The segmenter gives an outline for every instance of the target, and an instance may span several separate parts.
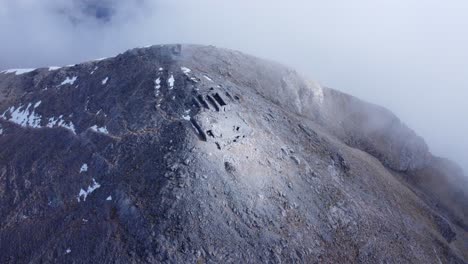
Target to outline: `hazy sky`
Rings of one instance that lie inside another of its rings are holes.
[[[389,108],[426,140],[434,154],[452,158],[468,171],[468,1],[464,0],[339,0],[290,0],[286,1],[264,0],[152,0],[0,0],[0,69],[63,65],[101,57],[112,56],[129,48],[162,43],[187,43],[208,44],[240,50],[262,57],[273,59],[295,68],[326,86],[340,90]]]

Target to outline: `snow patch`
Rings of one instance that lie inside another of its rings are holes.
[[[69,122],[64,121],[63,119],[63,115],[60,115],[58,118],[54,117],[52,117],[48,119],[48,124],[45,126],[50,128],[61,127],[68,129],[74,133],[75,135],[76,133],[76,131],[74,125],[71,121]]]
[[[81,167],[80,169],[80,173],[85,172],[89,171],[88,170],[88,166],[85,162]]]
[[[95,73],[95,72],[98,68],[98,66],[94,66],[96,67],[90,72],[91,75]]]
[[[106,201],[112,201],[112,196],[108,196],[106,199]]]
[[[190,69],[186,67],[181,67],[181,69],[185,76],[189,78],[192,81],[196,83],[200,82],[199,81],[199,79],[193,76],[190,76],[190,74],[188,74],[192,72],[191,69]]]
[[[207,80],[211,82],[213,82],[213,80],[209,77],[207,75],[203,75],[203,77]]]
[[[185,74],[187,74],[191,72],[191,70],[189,68],[185,67],[181,67],[182,72]]]
[[[67,254],[71,253],[71,249],[69,248],[67,249],[66,250],[66,254]]]
[[[159,77],[155,80],[155,89],[160,89],[161,86],[160,85],[161,81]]]
[[[22,106],[20,105],[17,109],[13,106],[7,109],[0,117],[1,117],[9,121],[17,124],[23,127],[28,127],[39,128],[41,120],[41,115],[35,113],[35,108],[41,104],[41,100],[32,106],[30,102],[27,107]],[[10,115],[10,118],[7,118],[6,115],[7,111]]]
[[[8,69],[10,70],[5,70],[0,73],[8,74],[11,73],[15,73],[15,75],[20,75],[26,73],[31,72],[37,69]]]
[[[30,102],[26,107],[20,105],[18,108],[13,106],[7,109],[0,117],[1,118],[19,125],[23,127],[41,128],[42,116],[36,113],[35,109],[41,105],[41,101],[37,101],[33,106]],[[46,127],[52,128],[57,127],[63,127],[70,130],[76,135],[75,128],[72,122],[65,122],[63,119],[63,114],[57,118],[53,117],[49,118]],[[8,112],[10,114],[10,118],[5,117]]]
[[[89,97],[88,97],[85,103],[85,111],[88,111],[89,101]]]
[[[161,67],[160,66],[159,71],[163,71],[163,68]]]
[[[81,200],[81,197],[83,197],[83,201],[86,201],[87,196],[89,195],[97,189],[101,187],[101,185],[95,181],[94,177],[93,180],[93,184],[89,186],[88,186],[87,190],[81,189],[77,198],[78,202],[82,201]]]
[[[159,77],[155,80],[155,97],[158,97],[160,93],[160,90],[159,90],[161,87],[161,81]]]
[[[54,71],[60,69],[61,67],[54,66],[50,66],[48,69],[48,71]]]
[[[184,115],[181,117],[185,120],[190,121],[191,119],[192,118],[188,115]]]
[[[101,85],[105,85],[107,82],[109,78],[110,77],[105,77],[107,78],[103,79],[101,83],[103,84]]]
[[[175,80],[173,75],[172,74],[168,80],[169,88],[170,90],[174,88],[174,84]]]
[[[75,76],[71,78],[67,77],[59,86],[65,85],[68,84],[73,85],[77,79],[79,77]]]
[[[99,127],[96,125],[93,126],[89,128],[96,132],[107,134],[109,134],[109,133],[106,127]]]

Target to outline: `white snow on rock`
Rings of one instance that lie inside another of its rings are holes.
[[[91,75],[95,73],[94,72],[98,69],[98,66],[94,66],[96,67],[90,72]]]
[[[160,85],[161,81],[159,77],[155,80],[155,89],[160,89],[161,86]]]
[[[163,68],[161,67],[160,66],[159,71],[163,71]]]
[[[96,132],[107,134],[109,133],[106,127],[99,127],[96,125],[93,126],[89,128]]]
[[[175,80],[173,75],[172,74],[168,80],[169,88],[170,90],[174,88],[174,84]]]
[[[65,85],[68,84],[73,85],[77,79],[79,77],[75,76],[71,78],[67,77],[59,86]]]
[[[181,67],[182,72],[185,74],[187,74],[191,72],[191,70],[189,68],[185,67]]]
[[[193,76],[190,76],[190,74],[188,74],[192,72],[191,69],[190,69],[186,67],[181,67],[181,71],[183,72],[186,77],[187,77],[192,81],[196,83],[200,82],[199,81],[199,79]]]
[[[67,254],[71,253],[71,249],[69,248],[67,249],[66,250],[66,254]]]
[[[54,117],[52,117],[48,119],[48,124],[45,126],[51,128],[62,127],[68,129],[74,133],[75,135],[76,133],[76,131],[74,125],[71,121],[69,122],[64,121],[63,119],[63,115],[60,115],[58,118]]]
[[[34,111],[35,109],[41,105],[41,101],[37,101],[33,106],[30,102],[26,107],[20,105],[17,109],[15,106],[13,106],[7,109],[0,117],[1,118],[19,125],[23,127],[42,128],[41,124],[42,116]],[[75,135],[76,133],[75,128],[72,122],[65,122],[63,119],[63,115],[60,115],[58,118],[54,117],[49,118],[47,123],[45,127],[53,128],[58,127],[62,127],[71,130]],[[10,118],[7,118],[7,113],[10,113]]]
[[[190,121],[191,119],[192,118],[188,115],[184,115],[181,117],[185,120]]]
[[[53,66],[51,66],[47,69],[50,71],[54,71],[59,69],[62,67]]]
[[[7,109],[0,117],[17,124],[23,127],[31,127],[36,128],[40,127],[41,117],[39,114],[35,113],[35,108],[41,104],[41,101],[38,101],[33,107],[31,103],[26,107],[20,105],[17,109],[13,106]],[[6,118],[6,112],[10,113],[11,118]]]
[[[89,195],[97,189],[101,187],[101,185],[95,181],[94,177],[93,180],[93,184],[87,187],[87,190],[81,189],[77,198],[78,202],[80,202],[82,197],[83,197],[83,201],[86,201],[87,196]]]
[[[159,77],[155,80],[155,96],[158,97],[160,93],[160,90],[159,90],[161,87],[161,81]]]
[[[105,85],[107,82],[109,78],[107,76],[106,78],[102,80],[102,85]]]
[[[11,73],[15,73],[15,75],[20,75],[26,73],[31,72],[37,69],[8,69],[10,70],[5,70],[0,73],[8,74]]]
[[[111,201],[112,200],[112,196],[108,196],[106,199],[106,201]]]
[[[209,77],[207,75],[203,75],[203,77],[207,80],[211,82],[213,82],[213,80]]]
[[[80,173],[85,172],[89,171],[88,170],[88,166],[85,162],[81,167],[80,169]]]

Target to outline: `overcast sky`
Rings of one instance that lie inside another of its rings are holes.
[[[264,0],[69,0],[0,0],[0,69],[64,65],[97,58],[111,56],[130,48],[152,44],[175,43],[187,43],[208,44],[240,50],[258,56],[276,60],[297,69],[305,75],[329,87],[337,89],[389,108],[426,140],[434,154],[452,158],[468,171],[468,1],[464,0],[326,0],[290,0],[286,1]]]

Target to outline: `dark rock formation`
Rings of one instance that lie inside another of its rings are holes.
[[[454,164],[432,156],[423,140],[385,109],[305,80],[293,71],[275,63],[255,58],[235,51],[192,45],[166,45],[131,50],[112,58],[55,69],[37,69],[29,72],[11,71],[0,74],[0,263],[431,263],[464,263],[468,258],[468,200],[465,175]]]

